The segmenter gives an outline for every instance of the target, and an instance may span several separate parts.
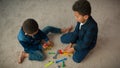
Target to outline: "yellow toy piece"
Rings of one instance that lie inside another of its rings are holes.
[[[64,52],[63,51],[63,55],[66,56],[72,56],[72,53]]]
[[[48,62],[50,63],[45,64],[45,67],[48,67],[54,63],[53,61]]]

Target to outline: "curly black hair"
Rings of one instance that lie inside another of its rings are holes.
[[[35,32],[39,29],[38,24],[34,19],[28,18],[30,19],[25,20],[22,26],[24,32],[29,33],[27,34],[31,34]]]
[[[91,13],[91,7],[90,3],[86,0],[80,0],[76,1],[73,5],[72,10],[75,11],[76,11],[80,14],[84,16],[85,15],[89,15],[90,17]]]

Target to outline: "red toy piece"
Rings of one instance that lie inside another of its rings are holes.
[[[45,47],[48,47],[48,45],[49,44],[45,43],[44,42],[43,47],[47,48]]]
[[[59,54],[63,54],[63,51],[62,50],[58,50]]]

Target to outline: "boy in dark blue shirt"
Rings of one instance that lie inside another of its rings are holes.
[[[65,34],[61,37],[61,41],[64,43],[69,43],[69,45],[63,50],[70,53],[73,53],[73,60],[78,63],[80,63],[82,61],[92,48],[94,48],[96,43],[97,38],[98,28],[97,24],[94,20],[91,15],[91,8],[90,3],[86,0],[79,0],[75,2],[72,8],[74,12],[74,15],[77,21],[77,24],[75,30],[72,32],[67,33]],[[74,44],[76,44],[75,46],[71,46]]]
[[[47,36],[47,35],[49,32],[54,33],[65,33],[71,31],[72,27],[73,26],[63,29],[57,28],[50,26],[45,27],[43,30],[40,30],[38,25],[36,21],[33,19],[27,19],[23,24],[18,35],[18,39],[21,45],[23,46],[24,50],[25,51],[21,51],[18,63],[22,63],[25,58],[28,57],[30,61],[31,60],[34,60],[41,61],[45,59],[45,56],[43,52],[43,48],[44,49],[48,47],[44,45],[47,44],[49,46],[53,45],[53,44],[49,39]]]

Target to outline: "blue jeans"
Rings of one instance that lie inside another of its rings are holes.
[[[51,26],[47,26],[43,29],[42,30],[46,35],[51,32],[52,33],[61,33],[61,29],[59,28],[58,28]]]
[[[73,57],[72,57],[74,62],[79,63],[85,58],[88,53],[89,53],[90,49],[85,49],[83,50],[75,51],[73,55]],[[69,33],[67,33],[61,36],[61,41],[62,43],[66,43],[67,44],[73,42],[71,43],[76,43],[76,39],[75,41],[76,36],[75,33],[71,32]],[[77,43],[76,45],[78,45]]]
[[[29,60],[30,60],[43,61],[45,58],[45,56],[42,50],[39,50],[35,51],[30,51],[29,54]],[[46,26],[48,27],[45,27],[42,31],[47,35],[49,32],[54,33],[61,33],[61,29],[59,28],[54,27],[50,26]]]
[[[29,54],[29,60],[30,60],[43,61],[45,58],[45,56],[43,52],[38,50],[36,51],[30,51]]]

